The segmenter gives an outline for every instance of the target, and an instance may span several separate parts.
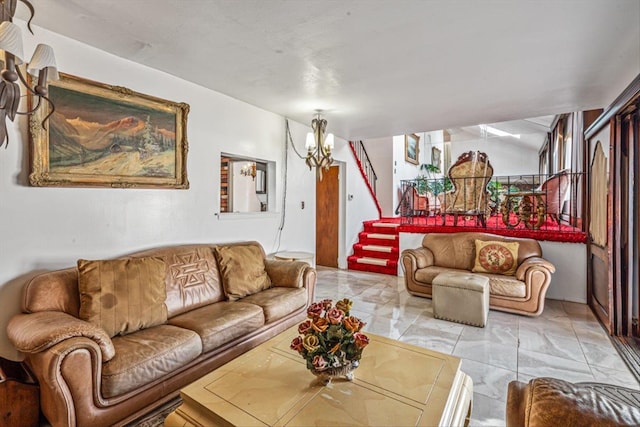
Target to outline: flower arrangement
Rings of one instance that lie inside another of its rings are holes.
[[[308,318],[298,326],[298,336],[292,340],[290,348],[298,352],[306,360],[308,369],[314,373],[326,373],[336,368],[356,366],[361,357],[363,349],[369,344],[369,338],[360,332],[365,324],[359,318],[349,315],[353,302],[346,298],[336,302],[335,307],[332,300],[328,299],[311,304],[307,310]]]

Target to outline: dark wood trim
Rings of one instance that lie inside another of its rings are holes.
[[[640,92],[640,73],[616,99],[600,116],[592,125],[588,127],[585,133],[586,138],[589,139],[599,130],[633,98]]]

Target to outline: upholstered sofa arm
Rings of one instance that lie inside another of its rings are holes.
[[[433,254],[430,249],[424,247],[420,247],[415,249],[405,249],[402,253],[402,258],[406,257],[410,258],[417,269],[424,268],[430,266],[434,264],[434,259]]]
[[[7,331],[9,339],[18,350],[27,353],[39,353],[65,340],[75,337],[84,337],[93,340],[100,348],[104,361],[110,361],[115,355],[115,350],[111,340],[104,330],[90,323],[61,312],[46,311],[27,314],[19,314],[13,317],[8,324]]]
[[[300,261],[272,260],[265,259],[265,265],[266,271],[271,280],[273,286],[280,287],[284,287],[299,288],[304,287],[305,283],[304,277],[307,270],[312,269],[308,263]]]
[[[531,257],[524,260],[518,267],[515,274],[516,278],[521,281],[525,279],[525,275],[527,271],[531,268],[539,269],[548,271],[548,273],[555,273],[555,266],[548,261],[540,257]]]

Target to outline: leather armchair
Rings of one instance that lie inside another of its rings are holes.
[[[640,391],[614,385],[595,383],[573,383],[553,378],[544,377],[534,379],[527,383],[512,381],[508,387],[506,410],[506,427],[513,427],[601,426],[635,426],[640,425]]]

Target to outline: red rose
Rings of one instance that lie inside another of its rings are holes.
[[[298,336],[299,337],[294,338],[291,343],[290,348],[301,353],[302,353],[304,349],[302,337]]]
[[[355,344],[358,348],[362,349],[368,345],[369,344],[369,340],[367,336],[361,333],[357,332],[354,334]]]
[[[311,320],[306,320],[298,326],[298,333],[302,334],[300,335],[305,335],[309,329],[311,329],[312,324]]]

